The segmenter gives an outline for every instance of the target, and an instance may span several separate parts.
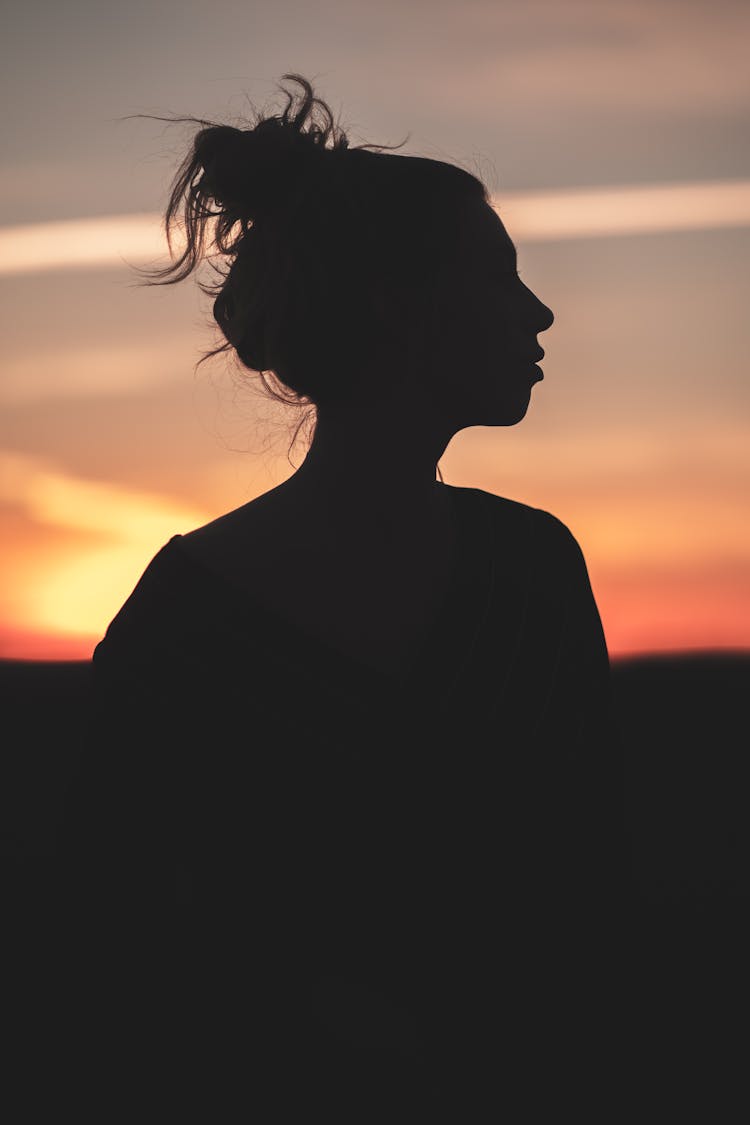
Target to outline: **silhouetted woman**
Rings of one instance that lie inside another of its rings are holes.
[[[177,175],[166,215],[168,233],[182,210],[187,248],[154,282],[184,280],[210,251],[228,266],[210,292],[226,347],[276,395],[314,410],[314,437],[302,466],[281,485],[159,549],[96,649],[90,735],[70,809],[72,919],[88,919],[89,1022],[132,1045],[131,1076],[171,1053],[193,1060],[192,1078],[211,1073],[213,1110],[229,1089],[258,1120],[412,1121],[489,1119],[533,1120],[541,1105],[577,1106],[607,1063],[618,1006],[609,929],[620,891],[623,824],[620,747],[612,715],[607,648],[581,548],[555,515],[506,498],[436,480],[436,466],[453,435],[468,426],[516,426],[526,414],[552,312],[518,277],[515,247],[479,179],[449,163],[350,146],[305,78],[285,75],[301,87],[301,101],[244,129],[204,123]]]

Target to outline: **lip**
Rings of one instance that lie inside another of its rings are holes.
[[[536,362],[540,361],[544,357],[545,353],[544,349],[540,349],[539,353],[534,357],[533,356],[533,361]]]

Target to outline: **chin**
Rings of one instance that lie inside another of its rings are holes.
[[[508,427],[516,425],[522,421],[527,415],[529,403],[524,404],[516,404],[513,408],[507,407],[499,411],[491,412],[487,412],[487,420],[479,423],[486,426],[503,427]]]
[[[468,412],[465,419],[457,429],[464,429],[478,426],[487,427],[509,427],[519,424],[526,416],[530,403],[530,394],[526,394],[526,396],[513,402],[493,403],[485,403]]]

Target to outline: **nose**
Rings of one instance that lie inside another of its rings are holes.
[[[533,290],[528,290],[533,300],[533,304],[536,305],[536,312],[541,321],[540,325],[536,328],[536,332],[541,332],[546,331],[551,327],[554,322],[555,318],[551,309],[546,305],[541,300]]]
[[[538,331],[546,331],[553,325],[555,318],[551,309],[540,301],[540,304],[544,314],[543,318],[544,322]]]

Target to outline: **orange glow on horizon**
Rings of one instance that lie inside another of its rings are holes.
[[[749,621],[739,626],[732,620],[717,622],[714,617],[711,622],[713,640],[707,641],[700,629],[681,629],[679,622],[671,635],[656,628],[649,634],[647,620],[635,620],[629,630],[626,625],[622,630],[619,644],[613,640],[613,631],[604,624],[611,662],[642,657],[724,652],[750,653],[747,641]],[[89,661],[103,635],[49,634],[28,630],[0,627],[0,660],[45,662],[52,661]]]
[[[750,614],[745,581],[738,579],[721,586],[712,578],[677,581],[665,574],[662,578],[650,579],[635,574],[631,580],[594,583],[593,588],[605,633],[611,659],[662,652],[729,649],[750,651]]]
[[[101,637],[93,636],[42,633],[26,629],[5,626],[0,629],[0,659],[38,661],[67,661],[90,660],[94,650]]]

